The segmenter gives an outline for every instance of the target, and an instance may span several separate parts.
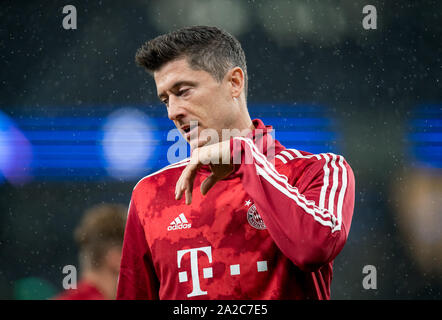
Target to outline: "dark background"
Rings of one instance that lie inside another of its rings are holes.
[[[0,110],[13,119],[30,109],[35,113],[56,116],[60,109],[74,114],[86,108],[93,116],[95,106],[109,106],[110,110],[119,106],[136,105],[147,114],[157,100],[154,81],[134,63],[134,52],[145,41],[164,32],[189,24],[214,24],[226,29],[238,37],[246,53],[249,77],[248,103],[284,103],[295,109],[298,103],[326,106],[331,117],[337,120],[342,138],[342,153],[353,168],[356,179],[356,199],[353,222],[347,244],[335,261],[332,299],[440,299],[442,292],[441,252],[434,252],[431,264],[419,263],[415,255],[415,248],[401,228],[400,198],[393,196],[407,182],[407,172],[431,171],[431,178],[441,182],[442,169],[437,166],[430,169],[417,165],[409,149],[408,124],[419,106],[431,104],[440,112],[432,116],[442,120],[442,4],[438,1],[191,1],[3,1],[0,8]],[[0,299],[20,299],[17,289],[20,279],[36,277],[41,285],[56,291],[62,290],[62,267],[69,264],[77,265],[77,251],[71,234],[85,208],[100,202],[118,202],[128,204],[132,189],[138,179],[123,181],[108,179],[100,181],[51,181],[37,179],[18,185],[5,181],[0,186]],[[62,25],[62,7],[69,3],[77,8],[78,30],[63,30]],[[378,18],[376,30],[363,30],[361,22],[363,18],[362,9],[366,4],[376,5]],[[377,270],[377,290],[365,290],[362,285],[364,265],[374,265]],[[435,223],[440,223],[442,213],[440,209],[434,214]]]

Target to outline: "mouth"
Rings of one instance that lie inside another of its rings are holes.
[[[190,142],[191,138],[197,138],[198,133],[194,134],[194,131],[197,130],[198,130],[198,126],[194,126],[192,127],[189,125],[183,125],[181,128],[181,129],[183,133],[184,138],[189,142]]]
[[[190,125],[185,125],[181,127],[181,129],[184,133],[185,134],[189,133],[190,131]]]

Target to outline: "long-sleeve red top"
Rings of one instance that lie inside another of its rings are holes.
[[[117,299],[329,299],[333,261],[342,249],[348,237],[354,208],[354,177],[352,169],[342,156],[330,153],[314,154],[293,149],[287,149],[271,136],[272,126],[266,126],[257,118],[254,122],[255,130],[246,137],[231,138],[231,153],[236,169],[231,175],[220,181],[203,197],[199,191],[201,183],[211,173],[208,166],[201,166],[195,179],[191,206],[186,205],[184,197],[178,201],[174,197],[175,185],[189,159],[168,166],[140,180],[133,190],[126,227],[117,295]]]

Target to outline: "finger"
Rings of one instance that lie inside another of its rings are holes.
[[[194,179],[195,179],[197,171],[199,166],[197,165],[189,164],[183,171],[176,185],[175,193],[175,197],[176,201],[181,199],[183,194],[185,194],[186,198],[186,204],[190,204],[191,202],[191,194],[193,190]]]
[[[207,193],[219,180],[220,179],[216,178],[214,174],[212,174],[202,182],[201,187],[201,191],[202,195],[206,195]]]
[[[184,170],[181,175],[177,182],[175,192],[175,198],[176,200],[180,200],[186,188],[185,187],[184,183],[187,178],[186,178],[188,173],[186,172],[188,171]]]
[[[194,182],[198,168],[196,165],[194,166],[189,167],[189,172],[184,183],[185,188],[186,202],[187,205],[190,205],[192,201],[192,197]]]
[[[188,188],[190,189],[186,189],[185,193],[186,199],[186,205],[190,205],[192,201],[192,188]]]
[[[182,196],[184,188],[183,189],[183,184],[182,179],[183,181],[183,176],[184,172],[183,172],[177,182],[175,190],[175,198],[176,200],[180,200]]]
[[[182,196],[182,189],[180,181],[178,181],[176,186],[175,193],[175,198],[176,200],[180,200]]]

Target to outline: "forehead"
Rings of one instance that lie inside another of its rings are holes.
[[[191,68],[186,58],[181,58],[176,60],[171,61],[163,65],[159,70],[155,71],[153,75],[157,88],[158,94],[160,94],[166,90],[170,89],[175,83],[188,81],[197,82],[207,81],[211,76],[208,72],[201,70],[195,70]]]

